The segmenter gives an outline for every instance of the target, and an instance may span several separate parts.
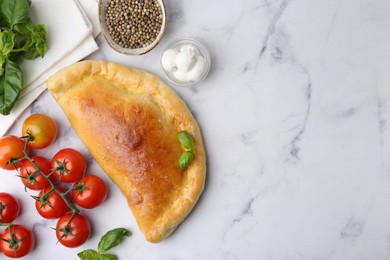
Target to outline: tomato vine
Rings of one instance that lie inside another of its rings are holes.
[[[0,167],[6,170],[16,170],[24,185],[25,189],[40,191],[38,196],[30,195],[34,199],[37,211],[43,218],[52,219],[58,219],[55,229],[54,228],[58,242],[67,247],[76,247],[81,245],[90,237],[91,229],[89,221],[82,213],[79,208],[90,209],[97,207],[107,198],[107,188],[105,182],[96,175],[87,174],[87,162],[81,153],[71,148],[64,148],[57,152],[50,160],[33,154],[35,149],[45,148],[53,142],[57,134],[57,128],[55,122],[50,117],[40,114],[32,114],[24,122],[21,137],[7,136],[0,138]],[[0,235],[0,251],[13,257],[19,257],[31,251],[35,242],[35,238],[32,232],[21,225],[13,224],[14,218],[2,221],[4,207],[0,201],[0,226],[7,227]]]

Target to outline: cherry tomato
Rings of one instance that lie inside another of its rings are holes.
[[[27,228],[21,225],[13,225],[10,227],[5,229],[5,230],[0,236],[1,240],[0,241],[0,249],[2,253],[11,258],[15,258],[22,257],[26,255],[33,250],[35,243],[35,237],[33,233]],[[10,236],[12,232],[13,236]]]
[[[56,124],[54,120],[48,116],[43,114],[33,114],[27,117],[23,123],[22,130],[22,135],[25,136],[30,135],[32,138],[28,145],[33,148],[39,149],[44,148],[50,145],[55,139],[57,135],[57,128]]]
[[[20,173],[21,179],[25,186],[33,190],[41,190],[46,187],[50,185],[49,181],[41,174],[37,171],[34,165],[28,160],[24,161],[23,165],[20,169]],[[47,177],[50,173],[51,169],[51,164],[46,158],[38,156],[33,156],[32,158],[37,165],[43,172]],[[55,179],[51,176],[50,175],[50,179],[54,180]]]
[[[77,181],[81,179],[85,171],[87,166],[86,161],[82,154],[75,150],[70,148],[65,148],[56,153],[53,158],[51,162],[51,167],[59,169],[52,174],[58,180],[62,182],[69,183]]]
[[[0,195],[0,222],[4,222],[8,223],[14,221],[19,214],[20,209],[20,205],[17,199],[10,194],[9,193],[1,192]]]
[[[60,195],[55,191],[50,192],[48,195],[43,195],[45,194],[51,190],[51,186],[45,188],[40,192],[38,196],[41,199],[37,200],[35,205],[38,212],[43,218],[49,219],[53,219],[62,217],[69,209],[69,208]],[[62,187],[58,186],[55,187],[59,190],[59,191],[63,193],[65,191]]]
[[[62,244],[67,247],[77,247],[81,245],[86,241],[87,241],[90,236],[91,232],[91,227],[89,222],[87,218],[81,214],[77,214],[72,217],[72,213],[68,213],[60,218],[56,226],[56,234],[58,241]]]
[[[8,136],[2,137],[0,140],[0,167],[5,169],[8,170],[15,170],[14,164],[9,162],[13,159],[18,159],[24,157],[24,153],[23,152],[25,144],[25,142],[21,139],[15,136],[10,135]],[[16,163],[16,167],[19,168],[21,165],[21,163]],[[27,152],[29,152],[28,150],[27,148]]]
[[[85,179],[75,183],[72,187],[76,189],[72,191],[72,196],[75,202],[81,207],[89,209],[94,208],[101,204],[105,199],[107,195],[107,189],[105,184],[103,180],[97,176],[93,175],[88,175],[83,178]]]

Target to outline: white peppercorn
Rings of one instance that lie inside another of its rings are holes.
[[[106,7],[106,11],[105,20],[108,28],[108,32],[115,42],[121,46],[127,48],[141,48],[150,45],[156,38],[162,26],[162,10],[160,4],[155,0],[108,0]]]

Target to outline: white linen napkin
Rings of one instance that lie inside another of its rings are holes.
[[[78,5],[80,10],[83,15],[86,15],[87,21],[88,19],[91,24],[93,33],[92,33],[94,38],[96,38],[100,32],[100,27],[98,13],[98,0],[75,0],[75,1]]]
[[[33,0],[30,12],[32,19],[35,23],[41,23],[45,24],[48,34],[48,51],[43,59],[39,58],[31,61],[25,60],[21,63],[21,68],[23,72],[25,85],[10,115],[4,116],[0,114],[0,136],[4,135],[12,126],[17,119],[25,110],[46,88],[45,81],[54,73],[60,69],[82,59],[97,50],[98,48],[94,38],[99,33],[98,10],[96,0],[82,0],[81,4],[76,0]]]

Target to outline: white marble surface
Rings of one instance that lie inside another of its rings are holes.
[[[208,77],[201,85],[190,88],[174,87],[187,103],[201,125],[208,156],[208,174],[206,188],[196,208],[170,238],[159,244],[150,244],[144,240],[121,194],[93,161],[51,96],[46,91],[22,117],[38,112],[52,115],[60,126],[60,135],[54,146],[39,153],[50,157],[59,149],[67,146],[80,149],[89,159],[91,171],[109,181],[110,197],[100,208],[84,212],[90,217],[94,227],[93,237],[79,249],[68,249],[56,244],[54,232],[50,229],[56,222],[42,220],[35,211],[29,192],[24,193],[22,185],[12,173],[0,171],[0,190],[14,193],[22,201],[23,211],[18,221],[34,229],[38,238],[37,248],[27,259],[61,259],[77,259],[76,253],[85,248],[95,248],[101,235],[109,229],[121,226],[132,230],[134,235],[113,251],[122,259],[252,259],[287,260],[390,259],[390,111],[390,0],[301,0],[187,1],[167,0],[168,25],[166,35],[156,49],[144,56],[130,57],[113,52],[102,39],[98,37],[100,50],[89,58],[108,60],[144,69],[163,77],[159,62],[163,48],[172,40],[179,37],[193,37],[204,43],[211,52],[212,68]],[[11,131],[19,135],[20,121]]]

